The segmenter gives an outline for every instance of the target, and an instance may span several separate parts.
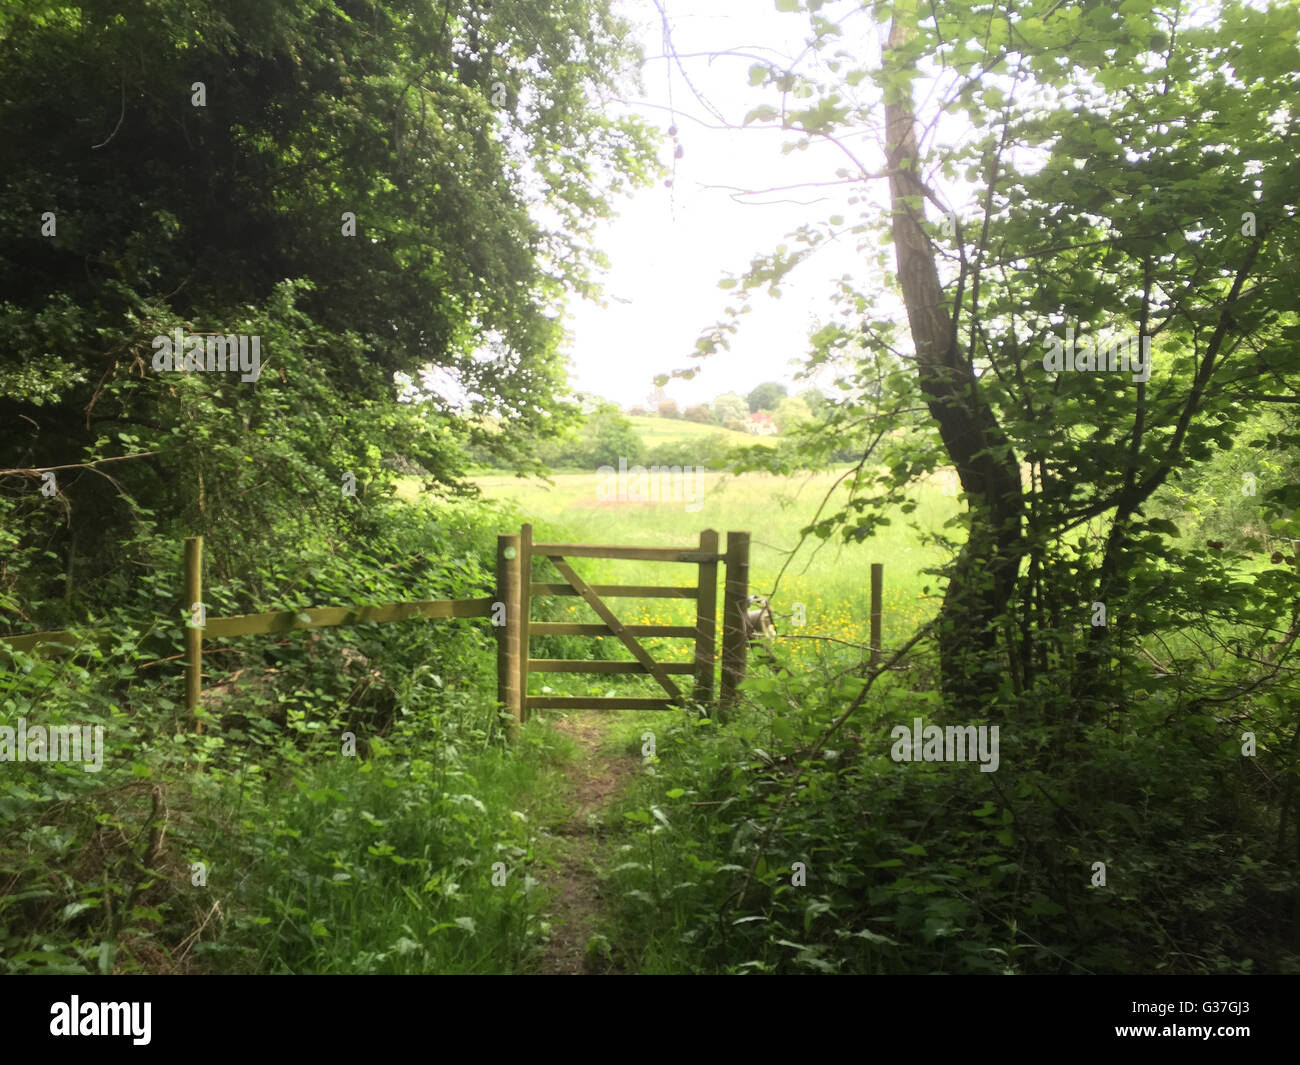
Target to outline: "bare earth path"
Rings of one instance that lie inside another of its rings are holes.
[[[631,755],[600,749],[610,721],[601,711],[573,711],[553,719],[553,726],[571,736],[579,744],[580,754],[567,771],[571,785],[571,811],[567,820],[556,827],[547,850],[549,860],[541,875],[554,894],[551,906],[552,934],[539,971],[546,974],[577,974],[609,972],[608,964],[598,956],[588,961],[587,946],[595,932],[596,920],[602,908],[597,870],[603,846],[602,811],[639,769],[639,760]]]

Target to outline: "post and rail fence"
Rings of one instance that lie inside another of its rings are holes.
[[[185,704],[197,732],[203,724],[196,714],[201,700],[204,639],[264,635],[365,623],[391,623],[412,619],[491,618],[497,630],[498,701],[517,727],[536,709],[671,709],[688,701],[672,677],[691,677],[690,701],[705,706],[714,702],[716,666],[720,665],[719,709],[724,713],[735,705],[746,670],[748,649],[760,611],[749,610],[749,532],[728,532],[725,550],[719,550],[719,534],[712,529],[701,532],[695,548],[600,545],[533,542],[531,523],[517,533],[498,536],[496,596],[462,600],[409,601],[370,606],[322,607],[208,618],[202,604],[203,537],[190,537],[185,540],[183,589],[187,615],[184,634]],[[651,676],[664,693],[653,697],[598,697],[529,695],[529,676],[540,673]],[[571,559],[589,559],[685,563],[696,567],[695,582],[681,585],[590,584],[572,568]],[[532,639],[560,635],[617,638],[632,656],[632,660],[540,659],[531,657]],[[692,600],[695,621],[688,625],[625,625],[606,601],[615,598]],[[44,650],[49,653],[75,653],[79,639],[107,640],[109,632],[74,633],[66,630],[0,637],[0,652]],[[581,598],[600,619],[598,623],[531,620],[533,599],[556,596]],[[658,661],[640,641],[647,638],[675,638],[694,642],[690,662]],[[879,656],[881,619],[881,565],[872,564],[871,650],[873,663]],[[564,579],[560,582],[534,581],[534,559],[543,559]],[[725,566],[720,655],[718,654],[718,565]]]

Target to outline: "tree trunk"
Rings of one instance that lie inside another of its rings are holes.
[[[963,358],[941,287],[933,248],[924,228],[923,189],[910,84],[893,84],[885,93],[886,130],[893,227],[899,278],[914,345],[920,384],[948,455],[954,463],[970,507],[971,531],[955,566],[940,614],[940,650],[943,687],[953,706],[972,713],[985,709],[999,682],[996,623],[1008,605],[1015,588],[1024,546],[1021,534],[1024,506],[1019,461],[982,393],[972,365]],[[910,24],[895,15],[885,56],[886,73],[895,67],[891,56],[911,35]]]

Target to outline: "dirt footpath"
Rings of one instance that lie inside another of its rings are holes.
[[[539,971],[546,974],[608,973],[609,965],[597,950],[588,958],[588,945],[596,931],[596,921],[603,907],[597,868],[603,857],[604,841],[603,810],[640,768],[640,760],[630,755],[599,751],[608,726],[608,717],[599,711],[573,711],[553,719],[553,727],[575,738],[581,753],[566,771],[571,783],[571,812],[568,819],[554,828],[543,879],[553,893],[551,908],[552,935]]]

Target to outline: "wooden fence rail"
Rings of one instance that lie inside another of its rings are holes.
[[[205,639],[255,635],[272,635],[296,631],[370,623],[400,622],[413,618],[481,618],[493,616],[494,597],[468,600],[410,601],[368,606],[320,607],[221,617],[207,617],[202,602],[203,537],[190,537],[185,540],[184,565],[184,600],[186,616],[184,636],[185,704],[196,732],[202,732],[202,722],[195,716],[201,697],[203,643]],[[83,638],[101,644],[113,639],[113,632],[90,632],[82,636],[66,630],[16,636],[0,636],[0,650],[31,651],[38,647],[52,654],[72,654]]]
[[[519,533],[498,536],[496,596],[465,600],[410,601],[367,606],[321,607],[207,618],[202,603],[203,538],[186,538],[183,585],[186,616],[184,636],[185,702],[197,732],[203,727],[196,715],[201,696],[203,643],[206,639],[274,634],[366,623],[394,623],[414,619],[491,618],[497,627],[498,703],[511,715],[513,732],[533,708],[670,709],[686,699],[672,677],[692,677],[692,699],[703,706],[714,703],[716,659],[721,658],[720,713],[734,707],[745,674],[749,641],[754,637],[748,593],[750,540],[748,532],[728,532],[725,551],[719,551],[719,534],[713,530],[701,531],[697,549],[532,542],[532,525],[524,524]],[[532,674],[644,675],[653,678],[664,693],[660,696],[594,697],[529,695],[528,678]],[[569,559],[670,562],[697,566],[693,585],[588,584],[570,563]],[[622,661],[531,657],[531,639],[549,636],[615,637],[633,657]],[[605,600],[615,598],[691,599],[695,604],[694,625],[624,624]],[[104,646],[119,634],[104,631],[76,633],[67,630],[0,637],[0,652],[42,650],[55,654],[74,653],[87,639]],[[530,618],[533,597],[578,596],[596,613],[600,623],[535,621]],[[690,661],[658,661],[640,641],[645,638],[689,639],[695,643]],[[882,566],[871,565],[871,644],[873,662],[880,654]],[[542,558],[564,578],[564,582],[533,581],[533,559]],[[717,650],[719,564],[725,566],[720,657]]]

